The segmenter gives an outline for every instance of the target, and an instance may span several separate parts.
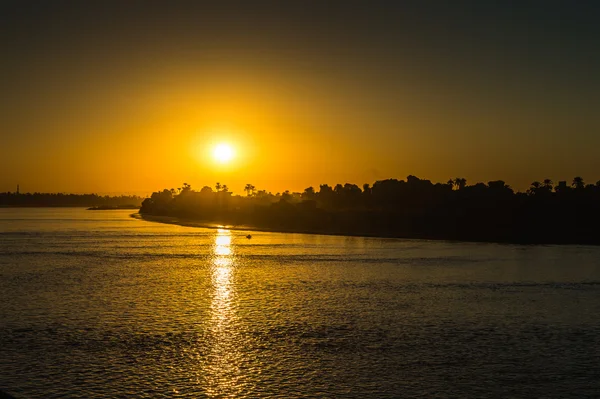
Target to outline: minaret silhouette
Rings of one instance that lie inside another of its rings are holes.
[[[19,194],[19,184],[17,184],[17,187],[16,194]]]

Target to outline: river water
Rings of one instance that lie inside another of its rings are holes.
[[[576,398],[600,396],[600,248],[583,246],[529,246],[253,232],[218,229],[194,228],[148,222],[129,217],[132,211],[95,211],[41,208],[37,209],[0,209],[0,388],[18,398],[204,397],[459,398]]]

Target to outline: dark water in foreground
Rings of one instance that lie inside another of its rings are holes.
[[[245,239],[247,232],[202,229],[159,224],[129,218],[130,211],[86,211],[82,209],[0,209],[0,387],[19,398],[198,397],[489,398],[579,398],[600,396],[600,248],[576,246],[517,246],[252,232],[252,240]]]

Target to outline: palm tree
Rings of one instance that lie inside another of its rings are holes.
[[[254,193],[256,188],[254,185],[250,184],[246,184],[245,188],[243,189],[247,192],[247,196],[251,196],[255,194]]]
[[[529,188],[527,192],[531,195],[534,195],[538,193],[541,186],[542,186],[540,182],[539,181],[535,181],[531,183],[531,187]]]
[[[220,183],[221,182],[217,182],[215,185],[216,191],[219,192],[221,190],[222,186]]]
[[[461,190],[465,188],[466,186],[467,180],[464,178],[456,178],[454,181],[455,187],[459,190]]]
[[[581,177],[578,176],[573,179],[572,186],[577,189],[583,189],[585,185],[582,177]]]
[[[543,181],[543,185],[544,186],[540,187],[540,191],[544,193],[545,194],[549,194],[552,192],[553,188],[553,183],[551,179],[544,179]]]

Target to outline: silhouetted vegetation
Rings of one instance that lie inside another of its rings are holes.
[[[232,225],[241,225],[285,231],[459,240],[534,243],[577,243],[600,244],[600,182],[586,185],[579,176],[570,184],[561,180],[555,187],[548,178],[543,183],[534,182],[526,193],[515,192],[503,181],[493,181],[468,185],[464,178],[451,179],[446,183],[435,183],[409,175],[407,180],[390,179],[377,181],[371,186],[367,183],[361,188],[355,184],[321,185],[317,191],[310,186],[301,193],[288,192],[272,194],[248,184],[245,188],[246,196],[234,196],[224,185],[217,183],[214,190],[207,186],[196,192],[187,183],[181,188],[156,192],[142,203],[140,214],[174,216],[193,220]]]
[[[107,209],[113,209],[120,207],[136,208],[141,205],[143,198],[138,196],[100,196],[96,194],[74,194],[52,193],[19,193],[5,192],[0,194],[0,207],[103,207]]]

